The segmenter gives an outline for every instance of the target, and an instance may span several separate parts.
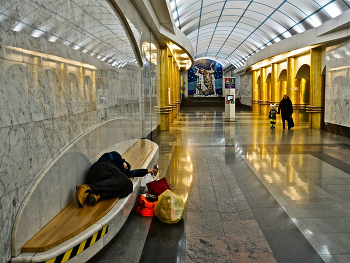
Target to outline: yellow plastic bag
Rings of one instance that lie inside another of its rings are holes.
[[[158,201],[154,209],[155,214],[159,220],[165,223],[171,224],[179,222],[181,220],[184,210],[184,203],[182,198],[171,191],[170,190],[166,190],[158,197]]]

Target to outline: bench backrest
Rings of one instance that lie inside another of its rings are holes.
[[[21,247],[75,198],[75,186],[84,183],[88,171],[90,167],[103,153],[111,151],[117,151],[122,155],[140,139],[140,133],[139,124],[129,119],[114,119],[98,126],[96,126],[82,135],[74,141],[52,161],[40,175],[31,188],[20,208],[15,221],[12,236],[12,254],[15,258],[21,251]]]

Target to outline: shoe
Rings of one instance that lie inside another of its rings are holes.
[[[101,195],[99,194],[92,194],[90,193],[87,198],[87,203],[90,205],[95,205],[101,197]]]
[[[84,203],[88,196],[91,189],[88,185],[79,185],[81,186],[76,186],[76,200],[79,206],[82,207],[83,207]]]

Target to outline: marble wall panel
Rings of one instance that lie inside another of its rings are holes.
[[[8,262],[11,258],[11,249],[12,249],[11,245],[12,231],[16,215],[19,208],[27,194],[33,183],[33,181],[11,192],[4,196],[0,197],[0,236],[1,240],[0,245],[0,249],[1,253],[0,262],[4,263]],[[31,214],[35,215],[35,210]]]
[[[117,137],[123,139],[145,137],[159,125],[159,116],[153,112],[154,106],[158,105],[159,98],[151,87],[152,80],[145,82],[143,68],[134,63],[130,63],[120,68],[113,67],[91,55],[75,49],[59,39],[52,42],[52,37],[49,33],[38,38],[32,37],[33,28],[25,28],[19,32],[13,31],[13,21],[4,19],[0,23],[0,146],[1,151],[0,182],[1,213],[0,222],[1,235],[0,242],[0,263],[7,262],[10,258],[10,245],[12,226],[20,205],[34,183],[43,171],[51,165],[54,159],[70,147],[69,151],[49,170],[47,180],[42,182],[42,192],[36,197],[40,205],[38,214],[37,207],[32,207],[33,222],[39,220],[42,226],[53,214],[43,212],[51,206],[41,201],[58,195],[63,196],[52,211],[64,206],[74,197],[74,186],[81,182],[89,165]],[[129,1],[122,0],[120,3],[139,42],[139,48],[144,42],[157,44],[150,32]],[[109,131],[103,135],[99,132],[91,133],[90,137],[81,138],[73,148],[72,143],[85,133],[115,118],[128,118],[134,121],[129,131],[120,131],[115,127],[109,127]],[[55,14],[51,14],[55,19],[48,19],[44,31],[58,35],[71,29],[78,33],[77,39],[84,34],[76,28],[65,24],[57,18]],[[109,85],[107,89],[98,89],[96,82],[99,77],[107,77]],[[78,14],[76,23],[88,27],[89,22],[85,14]],[[76,66],[76,62],[88,63],[88,67]],[[77,175],[70,181],[62,175]],[[28,16],[30,23],[35,22],[35,16]],[[66,192],[62,192],[62,185],[69,186]],[[14,12],[25,10],[23,6],[14,10]],[[52,1],[51,5],[60,5],[63,3]],[[98,98],[106,96],[106,101],[101,102]],[[18,13],[12,17],[20,17],[24,14]],[[24,5],[27,1],[20,1],[18,5]],[[155,67],[151,72],[156,73],[159,69]],[[59,57],[55,59],[46,55],[53,55]],[[93,41],[89,39],[87,43],[93,45]],[[5,1],[0,8],[10,2]],[[158,83],[153,85],[158,89]],[[18,47],[18,51],[11,47]]]
[[[251,103],[252,97],[252,77],[251,73],[247,73],[243,75],[240,75],[239,78],[239,82],[238,86],[239,86],[237,94],[236,95],[238,99],[239,97],[241,104],[250,106],[253,104]]]
[[[325,122],[346,127],[350,127],[350,118],[349,120],[350,108],[349,104],[350,98],[350,41],[344,41],[342,43],[332,46],[326,48],[326,67],[327,71],[326,78],[325,101]]]
[[[0,128],[0,163],[1,163],[0,168],[0,198],[8,193],[8,189],[11,188],[15,189],[13,180],[11,179],[12,174],[8,174],[8,170],[9,171],[11,166],[9,157],[10,149],[10,141],[9,136],[10,130],[9,126],[4,128]]]
[[[21,246],[44,226],[56,215],[75,198],[75,186],[84,183],[90,166],[105,152],[116,150],[123,154],[140,138],[140,133],[136,131],[139,124],[128,119],[116,119],[96,127],[82,136],[66,151],[59,156],[57,161],[53,162],[51,166],[40,176],[40,180],[36,182],[25,204],[21,209],[18,224],[15,225],[16,232],[15,237],[15,249],[18,253]]]
[[[5,172],[12,182],[8,182],[7,189],[9,193],[20,187],[33,180],[29,175],[29,171],[32,165],[35,160],[31,159],[29,146],[28,141],[25,140],[28,138],[29,124],[23,124],[21,125],[11,126],[9,130],[9,156],[10,164],[9,169]]]
[[[0,121],[1,127],[26,123],[32,121],[32,116],[29,110],[29,100],[28,102],[29,95],[27,79],[27,68],[25,64],[15,63],[11,61],[8,62],[0,59],[1,73],[1,84],[0,88],[1,90],[0,94],[1,104],[1,119]]]

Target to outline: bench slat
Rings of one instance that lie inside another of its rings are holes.
[[[99,220],[118,202],[119,198],[115,198],[107,200],[102,200],[93,206],[85,204],[83,208],[79,208],[78,204],[74,200],[32,238],[22,247],[22,252],[41,252],[46,251],[64,242],[88,228]],[[122,157],[129,162],[133,169],[136,169],[142,165],[151,152],[155,147],[151,141],[145,140],[140,140],[132,146]]]
[[[78,203],[74,200],[51,221],[30,240],[22,247],[22,252],[42,252],[50,249],[66,241],[72,237],[83,231],[95,223],[100,219],[118,202],[119,198],[114,198],[107,200],[103,200],[92,206],[85,204],[83,208],[79,208]]]

